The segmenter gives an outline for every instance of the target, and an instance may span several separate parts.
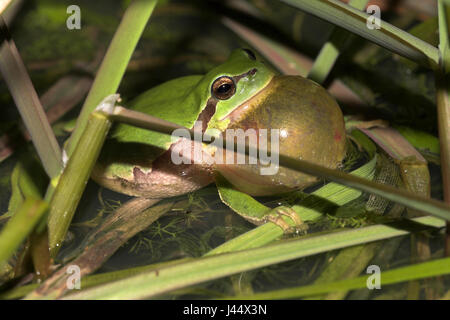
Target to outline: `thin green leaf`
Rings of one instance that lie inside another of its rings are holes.
[[[393,126],[394,130],[395,129],[417,149],[423,152],[427,152],[432,153],[436,155],[440,155],[439,140],[435,136],[423,131],[404,126]]]
[[[78,204],[99,154],[107,135],[111,122],[107,114],[113,107],[119,96],[120,95],[112,95],[105,98],[99,105],[95,112],[91,113],[87,124],[76,148],[77,152],[70,157],[66,167],[58,181],[50,202],[50,207],[48,221],[49,243],[51,253],[54,258],[61,244],[64,239]]]
[[[1,231],[0,236],[0,266],[4,264],[8,260],[23,241],[28,236],[42,216],[43,216],[46,211],[48,206],[46,202],[35,198],[28,197],[18,211],[13,216],[7,223]]]
[[[48,184],[48,180],[37,160],[26,155],[20,159],[14,168],[11,175],[11,195],[8,206],[8,213],[1,216],[0,219],[6,218],[8,216],[12,216],[21,206],[27,197],[37,198],[41,198],[43,189]]]
[[[399,54],[416,62],[430,67],[433,69],[437,69],[439,65],[439,61],[440,57],[438,49],[402,30],[384,21],[381,21],[380,29],[370,30],[367,26],[369,15],[337,0],[280,0],[280,1],[325,20],[371,41],[395,53]]]
[[[320,294],[358,289],[367,288],[368,275],[356,278],[333,282],[316,284],[300,287],[288,289],[273,291],[247,296],[242,296],[228,297],[225,299],[256,299],[260,300],[267,299],[289,299],[315,295]],[[450,257],[422,263],[387,271],[382,271],[381,276],[381,289],[386,285],[427,278],[449,274],[450,272]]]

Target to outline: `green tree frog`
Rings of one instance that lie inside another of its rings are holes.
[[[220,132],[231,130],[255,130],[259,141],[261,129],[277,129],[279,133],[277,142],[279,153],[332,168],[339,166],[346,153],[346,141],[343,115],[336,101],[319,84],[299,76],[278,75],[256,58],[254,53],[247,49],[239,49],[232,52],[227,61],[204,75],[185,76],[166,82],[143,93],[130,103],[131,109],[149,114],[201,132],[213,129]],[[176,141],[170,136],[119,123],[112,131],[93,172],[92,178],[101,185],[118,192],[133,196],[160,199],[179,195],[195,191],[213,182],[217,185],[221,199],[241,216],[256,224],[272,221],[287,231],[289,226],[280,216],[285,215],[291,217],[293,223],[299,225],[301,221],[292,209],[283,206],[269,210],[251,197],[279,194],[303,188],[315,182],[317,178],[285,168],[278,168],[275,174],[261,174],[262,164],[235,163],[211,161],[217,151],[214,147],[201,144],[200,153],[191,152],[196,142],[181,138]],[[193,161],[179,164],[174,163],[172,156],[174,152]]]

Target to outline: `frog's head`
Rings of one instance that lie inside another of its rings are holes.
[[[225,117],[246,101],[250,99],[267,86],[275,75],[263,62],[258,61],[254,53],[248,49],[236,49],[230,56],[227,61],[212,70],[205,75],[198,85],[202,88],[202,94],[209,97],[208,104],[213,106],[213,110],[204,110],[213,115],[209,122],[209,128],[225,129],[230,121]]]

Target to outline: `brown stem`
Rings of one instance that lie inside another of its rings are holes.
[[[449,79],[443,75],[437,74],[436,77],[437,101],[437,106],[438,124],[440,145],[441,165],[443,188],[443,198],[446,203],[450,204],[450,103],[449,92],[450,88],[449,83]],[[450,256],[450,222],[447,221],[447,227],[445,245],[445,252],[446,256]]]

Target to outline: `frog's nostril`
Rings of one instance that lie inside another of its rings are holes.
[[[248,81],[250,77],[255,75],[257,73],[257,69],[255,68],[254,68],[249,71],[241,75],[237,76],[236,76],[233,78],[236,84],[237,83],[243,78],[246,76]]]

